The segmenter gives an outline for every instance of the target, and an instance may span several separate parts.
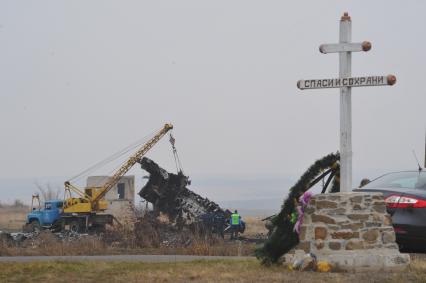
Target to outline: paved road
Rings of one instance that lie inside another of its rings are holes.
[[[220,260],[225,259],[230,260],[253,259],[256,257],[247,257],[225,256],[202,256],[180,255],[111,255],[109,256],[24,256],[0,257],[0,262],[24,262],[47,261],[121,261],[144,262],[181,262],[199,260]]]

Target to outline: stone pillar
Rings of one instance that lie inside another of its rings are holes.
[[[310,252],[316,255],[318,260],[327,261],[339,269],[354,271],[377,270],[399,270],[404,268],[410,263],[409,254],[401,254],[395,241],[395,236],[390,215],[386,211],[385,202],[381,193],[372,193],[352,192],[346,193],[322,194],[313,196],[305,210],[304,218],[299,237],[300,243],[294,250],[285,256],[286,262],[293,262],[295,258],[300,258],[306,253]]]

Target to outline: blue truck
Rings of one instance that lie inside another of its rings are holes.
[[[49,200],[44,203],[44,208],[40,208],[40,203],[38,208],[32,206],[32,211],[27,215],[27,219],[24,228],[24,232],[35,232],[39,231],[44,228],[54,228],[56,225],[59,230],[59,224],[61,217],[63,204],[63,200]]]
[[[104,232],[106,224],[112,225],[114,220],[113,216],[109,214],[91,213],[65,213],[63,208],[64,204],[64,201],[55,199],[45,201],[43,207],[41,207],[38,195],[34,195],[32,198],[31,211],[27,216],[26,223],[23,228],[23,231],[27,233],[35,232],[39,232],[44,229],[48,229],[54,232],[69,231],[78,233],[83,232]],[[37,208],[34,205],[34,199],[38,204]]]

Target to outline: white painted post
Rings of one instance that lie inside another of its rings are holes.
[[[351,120],[352,116],[351,111],[351,87],[342,87],[340,90],[340,161],[340,192],[350,192],[352,187],[352,124]],[[347,78],[351,76],[351,52],[339,52],[339,78]],[[351,20],[348,14],[346,13],[341,17],[340,26],[340,30],[339,43],[351,43]]]
[[[370,86],[383,86],[387,85],[391,86],[396,83],[396,78],[394,75],[382,76],[351,77],[351,53],[363,51],[366,52],[371,49],[371,44],[368,40],[360,43],[351,43],[351,19],[346,12],[340,19],[339,44],[320,44],[319,51],[324,54],[333,53],[339,53],[339,78],[329,79],[320,79],[298,80],[297,87],[302,90],[307,89],[336,88],[340,88],[340,192],[350,192],[352,188],[352,128],[351,97],[351,91],[352,87]],[[425,164],[426,162],[426,153],[425,155]]]

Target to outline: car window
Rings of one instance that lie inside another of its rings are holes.
[[[421,174],[417,180],[415,186],[415,188],[422,189],[426,189],[426,174]]]
[[[58,202],[57,204],[57,208],[62,208],[63,204],[62,202]]]
[[[48,210],[50,210],[52,208],[52,204],[50,203],[46,203],[45,205],[45,209]]]
[[[389,184],[393,187],[411,188],[414,188],[417,181],[417,177],[408,177],[406,178],[401,178],[393,181]]]
[[[384,188],[396,188],[415,189],[413,188],[422,189],[426,189],[426,172],[399,172],[395,173],[390,173],[382,176],[370,182],[370,183],[363,187],[363,189]]]

